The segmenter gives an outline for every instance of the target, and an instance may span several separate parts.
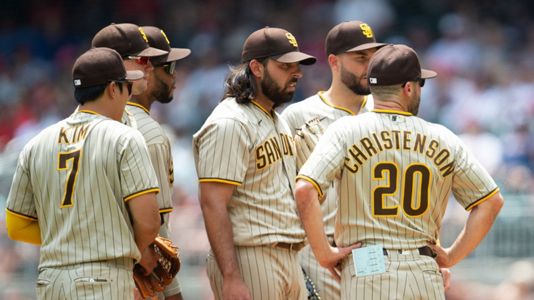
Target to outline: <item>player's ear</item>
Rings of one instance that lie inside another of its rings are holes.
[[[339,60],[338,56],[337,56],[333,54],[329,54],[327,58],[328,62],[329,65],[332,70],[338,71],[339,69]]]
[[[414,82],[408,81],[402,86],[403,94],[407,95],[411,95],[414,91],[415,89]]]
[[[253,59],[248,63],[251,71],[254,76],[259,78],[263,78],[264,66],[264,65],[255,59]]]
[[[119,96],[119,90],[117,86],[117,83],[113,81],[111,81],[107,86],[105,90],[105,92],[110,99],[113,99]]]

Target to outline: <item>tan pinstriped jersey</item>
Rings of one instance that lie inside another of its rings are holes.
[[[145,193],[159,191],[144,139],[139,132],[118,122],[89,111],[77,111],[68,118],[44,130],[29,142],[21,152],[7,204],[7,210],[33,220],[38,220],[41,233],[40,267],[62,266],[88,262],[102,261],[124,257],[138,260],[141,256],[134,239],[132,224],[126,204],[128,200]]]
[[[316,94],[301,101],[290,105],[284,109],[281,115],[283,119],[287,122],[293,135],[295,135],[296,130],[303,126],[307,122],[317,117],[321,119],[321,124],[325,129],[332,123],[342,117],[347,116],[354,115],[350,110],[331,104],[323,95],[324,91],[321,91]],[[373,110],[374,103],[371,95],[368,95],[365,99],[361,106],[359,114]]]
[[[289,106],[283,111],[281,116],[288,123],[294,137],[296,130],[300,128],[307,122],[315,118],[319,118],[322,126],[325,129],[337,120],[345,116],[355,115],[351,111],[344,108],[333,105],[323,96],[323,92],[318,92],[317,94]],[[334,230],[337,202],[334,190],[335,181],[333,181],[329,189],[325,192],[326,196],[325,201],[320,205],[324,216],[325,231],[327,235],[334,235]],[[372,96],[367,96],[362,104],[359,113],[367,112],[373,109],[373,103]],[[296,151],[300,151],[297,147]]]
[[[172,211],[172,202],[173,172],[173,165],[171,153],[171,147],[169,139],[160,124],[151,117],[148,110],[136,103],[128,102],[123,118],[126,124],[140,131],[145,140],[150,156],[160,187],[160,191],[157,196],[160,213],[168,213]]]
[[[318,189],[320,194],[330,186],[331,179],[339,178],[340,182],[336,190],[339,200],[335,239],[338,245],[345,246],[361,241],[367,244],[382,244],[385,248],[398,249],[417,248],[437,239],[442,219],[451,191],[458,202],[468,210],[487,199],[498,191],[496,184],[475,158],[463,146],[459,139],[445,127],[427,122],[417,117],[403,112],[377,110],[373,112],[365,113],[355,118],[349,117],[342,118],[329,127],[308,160],[302,168],[298,176],[309,181]]]
[[[221,182],[235,185],[236,189],[228,206],[229,213],[233,228],[234,244],[242,246],[262,245],[280,242],[300,242],[304,240],[304,233],[299,220],[293,195],[296,170],[294,143],[287,125],[276,112],[271,114],[255,102],[247,104],[238,104],[234,98],[227,98],[217,106],[193,139],[193,148],[197,172],[200,182]]]

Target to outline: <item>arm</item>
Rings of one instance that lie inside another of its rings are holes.
[[[139,263],[143,266],[148,273],[150,273],[156,264],[151,258],[152,254],[148,246],[153,242],[159,231],[160,227],[160,218],[158,205],[156,199],[156,193],[152,192],[150,193],[142,194],[132,198],[127,201],[127,204],[131,214],[135,241],[142,255],[142,259]]]
[[[340,280],[340,276],[336,267],[341,260],[351,253],[352,249],[359,247],[361,245],[358,243],[349,247],[341,248],[331,247],[324,231],[323,215],[320,208],[318,192],[311,183],[303,179],[298,179],[296,186],[296,198],[298,211],[309,242],[314,254],[321,266],[329,269],[329,270],[336,279]]]
[[[459,262],[475,249],[486,235],[493,224],[496,217],[503,205],[504,201],[502,196],[500,193],[496,193],[485,201],[479,204],[472,209],[469,215],[465,226],[451,247],[444,249],[437,245],[430,245],[438,255],[436,259],[441,268],[450,268]]]
[[[200,182],[200,201],[207,233],[215,257],[223,278],[223,298],[237,299],[241,294],[242,299],[251,299],[250,293],[242,278],[238,265],[233,236],[232,225],[229,216],[227,207],[232,197],[235,186],[229,184],[214,182]]]
[[[40,228],[37,220],[32,219],[28,217],[21,216],[6,209],[6,224],[8,236],[13,240],[39,245],[41,244]]]

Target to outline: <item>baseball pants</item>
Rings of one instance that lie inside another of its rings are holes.
[[[283,248],[268,246],[258,246],[244,247],[236,246],[236,253],[241,274],[254,300],[285,300],[290,299],[299,300],[303,300],[307,299],[307,291],[305,285],[305,281],[298,259],[297,251]],[[222,299],[222,276],[216,262],[214,255],[210,252],[207,258],[207,271],[212,290],[217,300]]]
[[[316,259],[310,246],[306,245],[299,253],[299,261],[302,267],[306,273],[310,278],[316,286],[318,292],[322,300],[336,300],[340,299],[340,284],[331,274],[327,269],[321,266]]]
[[[412,250],[388,250],[385,256],[386,272],[378,275],[360,276],[355,275],[355,270],[352,255],[350,255],[342,262],[341,299],[379,299],[390,300],[394,299],[403,300],[432,300],[434,299],[445,300],[444,287],[443,279],[436,262],[432,257],[420,254],[416,248]]]
[[[135,286],[133,279],[133,260],[129,259],[131,262],[127,263],[123,263],[123,259],[117,261],[80,264],[64,267],[44,268],[40,270],[38,277],[36,290],[38,299],[48,300],[93,299],[134,299],[133,290]]]

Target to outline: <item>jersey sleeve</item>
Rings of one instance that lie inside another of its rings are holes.
[[[328,128],[317,144],[312,153],[300,170],[297,178],[309,181],[318,191],[320,197],[322,197],[327,190],[334,178],[339,178],[344,164],[345,151],[346,147],[343,141],[343,133],[344,127],[342,121],[336,121]]]
[[[233,119],[220,119],[208,125],[201,130],[195,138],[195,144],[196,150],[195,157],[198,177],[200,182],[219,182],[237,185],[241,184],[246,174],[250,155],[248,133],[241,122]]]
[[[122,149],[120,164],[121,186],[124,201],[127,201],[140,195],[152,192],[159,192],[159,187],[157,178],[149,156],[148,150],[143,137],[140,133],[133,129],[126,135]]]
[[[37,220],[37,214],[34,199],[34,195],[31,183],[28,162],[29,164],[29,150],[26,146],[19,156],[16,169],[9,194],[7,199],[6,208],[7,210],[20,216],[28,218],[33,220]]]
[[[171,175],[172,169],[170,155],[170,149],[164,144],[159,143],[155,144],[147,145],[150,156],[151,161],[160,187],[160,191],[157,196],[158,204],[160,209],[160,213],[168,213],[172,211],[172,188]]]
[[[452,191],[455,198],[466,210],[470,210],[475,206],[481,203],[499,191],[496,183],[476,158],[463,144],[457,137],[455,139],[457,143],[456,154],[456,163],[453,176]]]

